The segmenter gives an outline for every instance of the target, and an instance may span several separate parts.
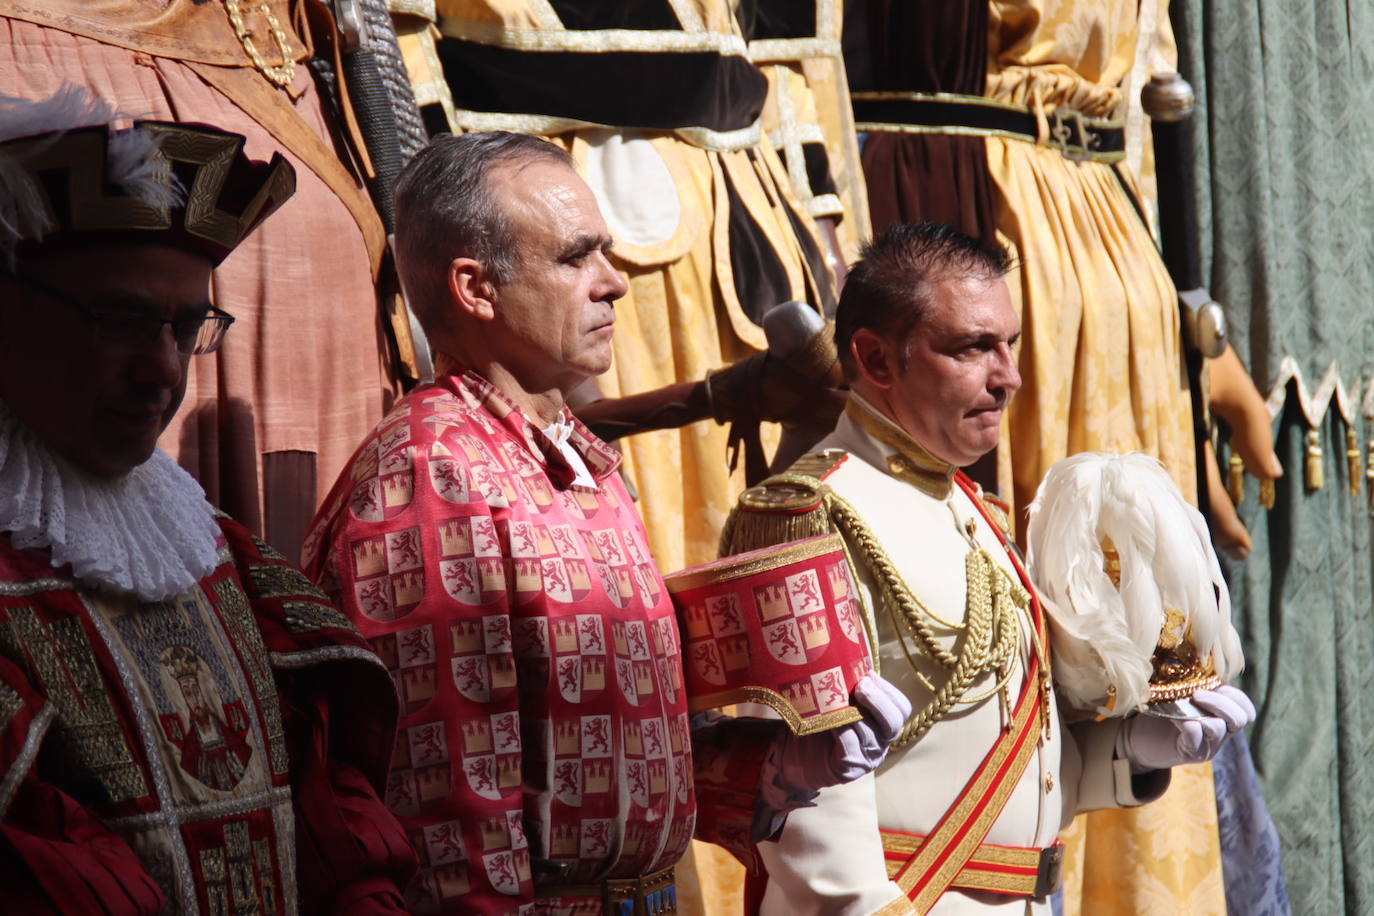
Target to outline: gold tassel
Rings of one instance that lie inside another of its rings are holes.
[[[1238,453],[1232,452],[1228,461],[1228,480],[1227,491],[1234,505],[1240,506],[1244,498],[1244,478],[1245,468],[1243,460]]]
[[[1260,505],[1267,510],[1273,509],[1276,501],[1276,491],[1274,479],[1265,478],[1260,480],[1259,495]]]
[[[1306,456],[1305,460],[1306,486],[1311,491],[1316,491],[1322,489],[1324,485],[1324,474],[1322,464],[1323,453],[1320,440],[1320,433],[1315,427],[1307,432]]]
[[[1365,471],[1368,508],[1374,512],[1374,437],[1368,441],[1366,448],[1366,466]]]
[[[1352,496],[1357,496],[1361,488],[1361,454],[1354,427],[1348,427],[1346,431],[1347,448],[1346,453],[1350,492]]]

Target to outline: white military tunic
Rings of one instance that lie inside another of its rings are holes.
[[[760,911],[767,916],[833,916],[912,911],[899,886],[888,879],[879,829],[930,835],[1002,733],[1008,715],[995,687],[998,675],[989,673],[973,683],[963,697],[982,700],[957,704],[914,743],[893,750],[877,772],[849,784],[822,790],[815,807],[792,811],[777,841],[759,846],[770,877]],[[934,617],[957,625],[965,619],[967,604],[966,556],[973,550],[966,532],[1018,583],[1017,573],[995,531],[971,499],[953,480],[954,469],[935,458],[852,393],[849,409],[819,449],[842,449],[848,456],[825,477],[825,483],[856,510],[881,543],[913,595]],[[1119,722],[1084,722],[1067,731],[1051,691],[1052,723],[983,843],[1042,848],[1053,844],[1062,826],[1079,810],[1143,803],[1133,794],[1128,762],[1112,759]],[[875,600],[880,591],[861,561],[857,573],[865,607],[879,639],[877,657],[882,675],[904,692],[918,711],[931,700],[931,690],[919,681],[902,647],[893,615]],[[929,912],[943,916],[1025,911],[1027,897],[949,889]],[[1029,614],[1022,613],[1020,651],[1006,688],[1010,705],[1020,696],[1034,648]],[[908,644],[928,681],[938,689],[948,674]],[[889,457],[906,458],[906,481],[889,471]],[[935,629],[945,647],[954,646],[956,631],[936,624]],[[1049,913],[1048,899],[1033,900],[1032,912]]]

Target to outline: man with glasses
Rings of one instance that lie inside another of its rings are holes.
[[[399,890],[415,863],[405,835],[378,799],[394,729],[395,701],[386,671],[345,619],[280,555],[209,505],[199,485],[155,445],[182,402],[190,357],[214,351],[234,319],[209,303],[211,270],[294,191],[293,169],[279,156],[264,164],[242,155],[243,137],[204,127],[149,122],[114,131],[110,108],[73,88],[39,104],[0,99],[0,879],[6,911],[33,913],[403,912]]]

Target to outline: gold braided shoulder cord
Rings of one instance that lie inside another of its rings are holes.
[[[917,740],[957,703],[976,703],[1001,690],[1004,706],[1008,705],[1004,689],[1015,669],[1012,662],[1019,658],[1020,636],[1019,617],[1029,607],[1029,594],[1002,569],[984,548],[970,541],[972,548],[966,559],[967,593],[967,617],[956,653],[939,644],[930,622],[942,623],[910,590],[875,534],[851,504],[826,487],[822,487],[828,514],[848,542],[854,544],[862,560],[879,585],[881,601],[887,607],[900,634],[903,630],[911,636],[920,652],[951,672],[943,685],[937,688],[920,672],[906,638],[899,639],[913,672],[934,696],[926,706],[913,712],[894,744],[899,747]],[[964,697],[965,692],[979,677],[997,670],[997,684],[978,697]]]

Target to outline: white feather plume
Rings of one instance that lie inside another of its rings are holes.
[[[66,83],[47,99],[36,100],[0,95],[0,142],[55,132],[63,132],[83,127],[107,124],[120,115],[112,103],[91,93],[87,88],[71,83]]]
[[[27,149],[27,157],[42,156],[44,149],[68,131],[84,127],[103,125],[113,129],[115,121],[129,118],[107,100],[96,96],[84,87],[67,82],[47,99],[31,100],[0,94],[0,143],[47,134],[50,142]],[[184,193],[164,156],[157,155],[160,139],[149,131],[129,130],[113,133],[107,151],[107,178],[131,196],[156,209],[165,210],[182,202]],[[35,182],[18,156],[0,146],[0,256],[12,270],[15,248],[21,240],[40,239],[56,225]]]
[[[13,270],[15,250],[21,240],[28,238],[40,238],[54,227],[54,222],[36,185],[29,174],[15,158],[0,150],[0,256],[6,270]]]
[[[1055,464],[1046,476],[1030,508],[1028,564],[1054,623],[1055,677],[1062,696],[1074,706],[1120,717],[1146,706],[1153,656],[1168,607],[1185,615],[1184,630],[1201,656],[1209,656],[1222,680],[1232,679],[1244,665],[1239,640],[1230,620],[1230,597],[1201,514],[1188,503],[1158,461],[1140,453],[1123,456],[1083,453]],[[1105,569],[1103,538],[1110,538],[1121,560],[1120,588],[1114,586]],[[1109,687],[1115,687],[1116,700],[1109,711],[1106,706]]]

